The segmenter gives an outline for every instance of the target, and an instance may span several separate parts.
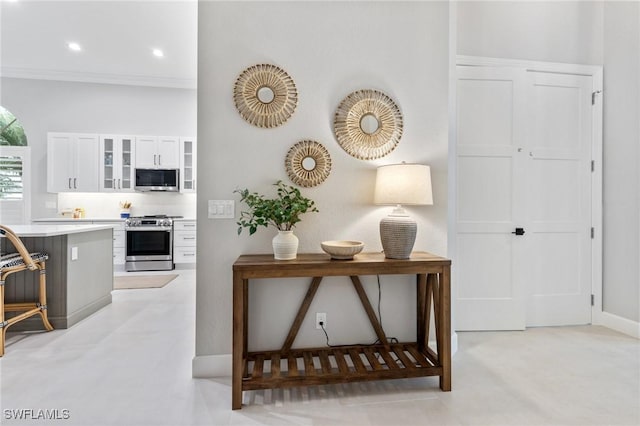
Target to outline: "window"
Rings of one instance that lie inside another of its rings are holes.
[[[22,224],[30,222],[30,147],[0,146],[0,223],[5,224]]]
[[[23,199],[23,192],[24,188],[23,181],[23,157],[2,155],[0,158],[0,199],[5,200],[19,200]]]

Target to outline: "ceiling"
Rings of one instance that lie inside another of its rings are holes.
[[[159,1],[108,1],[0,0],[0,74],[4,77],[30,78],[167,87],[195,88],[197,80],[197,0]],[[81,52],[70,51],[67,46],[68,42],[77,42],[83,47]],[[164,58],[153,57],[152,51],[155,47],[164,51]]]

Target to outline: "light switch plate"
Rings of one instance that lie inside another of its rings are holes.
[[[71,260],[77,260],[78,258],[78,247],[76,246],[72,246],[71,249]]]
[[[208,200],[208,219],[231,219],[235,218],[235,200]]]

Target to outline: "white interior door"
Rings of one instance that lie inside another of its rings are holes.
[[[591,98],[592,76],[529,72],[522,68],[458,67],[457,102],[456,256],[455,298],[457,330],[516,330],[529,326],[583,324],[591,323],[591,239]]]
[[[527,326],[545,326],[587,324],[591,322],[591,160],[592,133],[591,110],[592,77],[588,76],[527,72],[528,99],[527,142],[529,153],[528,169],[529,182],[527,238],[531,248],[527,292]]]
[[[456,303],[456,330],[517,330],[525,328],[524,273],[526,261],[526,240],[512,233],[516,227],[523,227],[525,198],[520,188],[524,186],[526,154],[524,150],[525,72],[518,69],[477,67],[458,67],[457,106],[457,214],[455,299]]]

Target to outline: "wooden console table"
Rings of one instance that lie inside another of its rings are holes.
[[[233,344],[232,409],[240,409],[242,405],[242,391],[275,388],[429,376],[439,376],[439,386],[444,391],[451,391],[450,260],[423,252],[413,252],[409,260],[386,259],[382,253],[360,253],[352,260],[332,260],[326,254],[299,254],[296,260],[282,261],[274,260],[273,255],[241,255],[233,265]],[[295,338],[322,279],[327,276],[349,276],[381,344],[292,349]],[[247,332],[249,280],[259,278],[289,278],[308,277],[312,278],[309,288],[281,349],[270,351],[248,352]],[[415,342],[389,343],[361,284],[359,275],[385,275],[390,274],[417,274],[417,334]],[[432,308],[434,315],[436,350],[428,346],[429,330]]]

